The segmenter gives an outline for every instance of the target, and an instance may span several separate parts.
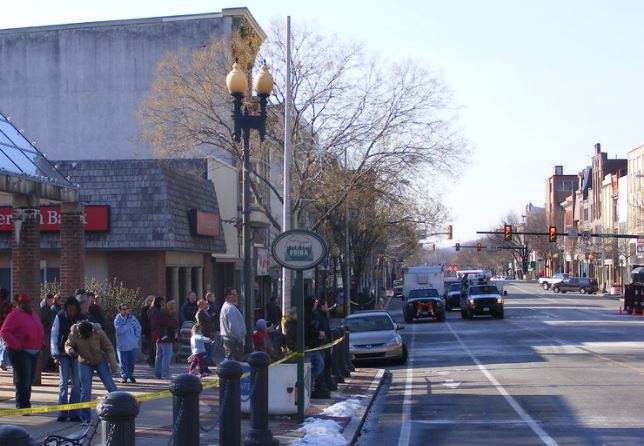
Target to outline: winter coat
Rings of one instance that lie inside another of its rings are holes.
[[[79,332],[80,322],[72,326],[69,336],[65,344],[65,352],[69,355],[77,354],[79,363],[95,366],[101,363],[102,361],[107,360],[113,373],[118,370],[115,351],[113,346],[99,324],[93,323],[93,329],[88,339],[83,339]]]
[[[175,333],[179,326],[178,321],[167,313],[156,308],[151,308],[148,312],[148,316],[150,320],[151,332],[151,338],[154,343],[173,343],[176,338]]]
[[[32,310],[28,312],[18,307],[8,314],[0,330],[0,336],[4,341],[8,348],[15,350],[20,350],[27,349],[41,351],[44,337],[44,330],[38,313]]]
[[[138,349],[139,342],[142,330],[141,326],[135,316],[129,314],[125,318],[121,314],[117,314],[114,320],[114,325],[116,336],[116,345],[118,351],[129,351]]]
[[[62,355],[66,355],[64,346],[70,332],[72,326],[76,323],[84,320],[84,315],[78,314],[72,321],[65,310],[62,310],[55,316],[51,331],[50,342],[51,354],[54,358]]]
[[[214,327],[214,322],[212,317],[208,314],[207,310],[199,309],[195,316],[196,321],[201,327],[203,335],[209,337],[213,337]]]

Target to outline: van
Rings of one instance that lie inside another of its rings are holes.
[[[425,289],[432,288],[437,290],[440,296],[444,295],[445,289],[444,284],[443,269],[442,265],[430,265],[428,266],[417,266],[409,267],[404,271],[403,278],[403,293],[404,299],[407,299],[411,290],[418,289]]]

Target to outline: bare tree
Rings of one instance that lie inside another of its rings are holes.
[[[335,38],[318,35],[305,30],[295,33],[293,49],[294,155],[294,210],[311,205],[306,199],[329,163],[337,162],[346,150],[349,158],[350,186],[360,183],[364,175],[377,174],[394,182],[403,174],[408,181],[445,173],[454,169],[466,146],[453,127],[449,93],[438,77],[422,66],[411,62],[400,65],[386,65],[367,58],[364,49],[350,44],[344,45]],[[192,52],[169,53],[161,62],[150,93],[139,110],[142,140],[151,144],[160,157],[211,155],[224,150],[239,159],[240,152],[233,140],[224,79],[234,57],[249,71],[255,61],[254,56],[258,41],[240,34],[234,35],[232,49],[221,41],[213,41],[205,48]],[[274,24],[269,41],[264,44],[262,55],[272,62],[275,80],[273,116],[268,129],[276,147],[280,148],[283,140],[283,123],[280,116],[286,93],[283,89],[286,60],[283,30]],[[271,181],[255,172],[255,180]],[[271,191],[281,198],[278,186]],[[341,195],[339,205],[346,197]]]

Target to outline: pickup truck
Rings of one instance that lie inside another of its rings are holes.
[[[555,284],[560,282],[564,279],[569,277],[570,276],[566,273],[555,273],[551,278],[547,277],[542,277],[538,279],[539,284],[543,287],[544,291],[549,289]]]

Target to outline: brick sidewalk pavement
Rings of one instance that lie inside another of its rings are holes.
[[[305,416],[317,416],[327,407],[355,395],[364,395],[366,405],[362,414],[358,414],[353,418],[333,418],[346,430],[342,433],[350,444],[358,429],[369,405],[376,393],[383,376],[383,369],[356,369],[344,384],[339,384],[338,392],[332,392],[331,399],[325,400],[314,399]],[[136,421],[136,440],[138,446],[165,446],[169,440],[172,427],[172,399],[170,397],[142,402]],[[46,436],[54,433],[60,435],[69,437],[83,433],[83,428],[77,423],[56,421],[57,412],[26,416],[9,416],[0,418],[0,424],[11,424],[20,426],[28,430],[37,445],[42,444]],[[135,372],[137,383],[120,384],[116,379],[119,390],[130,392],[135,395],[169,389],[170,380],[160,380],[153,377],[152,369],[142,362],[137,364]],[[58,404],[58,374],[45,372],[42,376],[42,386],[34,386],[32,393],[32,406]],[[269,427],[282,446],[296,441],[303,435],[294,431],[298,427],[295,416],[270,416]],[[203,427],[211,427],[216,420],[218,412],[218,388],[205,389],[201,397],[200,419]],[[14,388],[10,371],[6,372],[0,371],[0,409],[15,409]],[[218,441],[219,426],[210,432],[201,434],[201,445],[216,445]],[[95,399],[105,394],[102,384],[95,376],[93,386]],[[187,364],[171,364],[173,376],[186,372]],[[242,441],[250,425],[249,416],[243,416],[241,421]],[[96,445],[100,444],[100,428],[92,443]]]

